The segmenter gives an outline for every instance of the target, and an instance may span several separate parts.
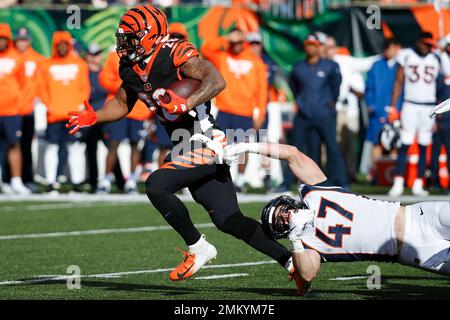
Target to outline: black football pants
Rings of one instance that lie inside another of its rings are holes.
[[[175,193],[183,188],[188,187],[195,201],[203,206],[210,216],[212,221],[218,229],[244,241],[257,250],[271,257],[284,266],[291,256],[290,252],[283,246],[265,234],[261,224],[255,220],[244,216],[239,209],[237,198],[228,165],[212,163],[194,166],[189,168],[177,166],[166,168],[162,167],[151,174],[146,182],[146,193],[151,202],[163,216],[166,220],[183,238],[187,245],[191,245],[197,242],[201,235],[191,221],[187,208]]]

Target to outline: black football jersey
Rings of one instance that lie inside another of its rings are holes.
[[[123,82],[122,86],[128,91],[131,91],[136,94],[138,99],[144,102],[149,109],[155,112],[160,119],[171,139],[175,145],[185,137],[187,133],[191,136],[195,133],[211,134],[213,128],[217,128],[213,117],[210,112],[211,107],[210,102],[197,106],[188,112],[180,115],[174,114],[169,114],[165,109],[158,106],[152,97],[153,92],[159,88],[167,88],[173,83],[183,78],[180,66],[191,58],[199,55],[198,51],[192,44],[185,40],[175,39],[170,39],[160,44],[156,50],[155,54],[145,61],[139,62],[138,65],[121,61],[119,69],[119,73]]]

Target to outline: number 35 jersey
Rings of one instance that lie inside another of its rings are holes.
[[[372,199],[348,192],[339,187],[319,187],[300,184],[299,189],[300,198],[310,209],[315,211],[315,216],[313,226],[307,226],[301,238],[305,247],[317,251],[324,262],[331,261],[335,262],[344,261],[375,260],[380,261],[396,261],[397,247],[394,226],[395,217],[400,207],[400,203],[389,202]]]
[[[122,87],[127,91],[127,95],[134,96],[140,100],[153,112],[158,116],[172,140],[176,145],[180,137],[188,136],[197,133],[205,133],[216,127],[214,119],[210,113],[210,102],[195,107],[187,113],[179,115],[175,114],[170,114],[164,109],[158,106],[154,100],[152,95],[156,89],[161,88],[167,89],[171,84],[183,78],[181,67],[185,62],[194,57],[198,57],[199,53],[195,47],[187,41],[178,39],[169,39],[164,41],[156,48],[154,53],[147,59],[136,64],[133,64],[121,61],[119,69],[120,78],[123,80]],[[185,129],[188,135],[183,133],[171,135],[177,129]]]
[[[420,56],[414,49],[408,48],[400,51],[396,58],[397,62],[403,67],[405,79],[404,90],[404,101],[411,102],[417,104],[434,104],[436,101],[436,81],[440,71],[440,58],[434,53],[430,53],[425,56]]]

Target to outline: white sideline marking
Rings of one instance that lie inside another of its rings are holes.
[[[351,280],[362,279],[366,279],[369,277],[367,276],[354,276],[350,277],[342,277],[332,278],[329,280],[344,281]]]
[[[149,204],[149,201],[146,195],[142,194],[135,195],[121,194],[98,195],[94,194],[62,194],[55,196],[44,194],[35,194],[23,196],[17,195],[8,195],[0,194],[0,202],[36,201],[37,202],[63,202],[92,203],[97,202],[120,203],[144,203]],[[381,200],[390,201],[395,201],[411,203],[411,202],[428,201],[448,201],[449,197],[445,195],[430,195],[425,198],[411,195],[405,195],[398,197],[391,197],[387,195],[367,195],[368,197]],[[239,203],[266,202],[281,194],[237,194]],[[177,195],[183,202],[193,202],[191,195]],[[297,196],[297,193],[288,192],[287,194],[293,196]]]
[[[0,236],[0,240],[9,240],[24,239],[41,238],[64,237],[69,236],[92,235],[103,234],[128,233],[145,232],[167,230],[172,230],[172,226],[148,226],[146,227],[124,228],[100,229],[77,231],[60,232],[44,233],[28,234],[6,235]],[[195,224],[195,227],[200,228],[210,228],[214,227],[214,223],[204,223],[202,224]]]
[[[197,277],[193,278],[196,280],[206,280],[219,279],[237,277],[247,276],[250,274],[246,273],[236,273],[232,274],[214,275]]]
[[[0,285],[9,285],[28,284],[32,284],[45,282],[52,281],[65,281],[69,279],[73,279],[73,275],[57,275],[51,276],[42,275],[34,277],[37,279],[21,280],[9,280],[0,282]],[[84,275],[80,275],[80,278],[118,278],[122,276],[131,275],[141,274],[156,273],[160,273],[170,271],[174,268],[162,268],[164,269],[159,269],[141,270],[111,273],[98,274]],[[270,260],[268,261],[264,261],[248,262],[231,264],[209,265],[204,266],[202,269],[206,269],[227,268],[233,267],[254,266],[258,265],[273,264],[277,261]]]
[[[5,207],[0,206],[0,212],[28,211],[48,210],[59,209],[70,209],[83,208],[90,207],[88,208],[97,207],[110,207],[113,205],[110,203],[106,203],[100,202],[94,203],[90,202],[84,203],[79,203],[67,202],[65,203],[52,203],[46,204],[28,205],[23,207],[17,206],[18,207],[12,206],[3,206]],[[137,205],[140,203],[114,203],[113,206],[124,206]]]

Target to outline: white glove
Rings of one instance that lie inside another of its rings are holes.
[[[437,105],[434,107],[433,108],[429,115],[430,118],[434,118],[437,114],[441,114],[446,112],[450,110],[450,98]]]
[[[224,159],[224,149],[223,144],[218,141],[213,140],[210,138],[202,134],[197,133],[193,135],[190,139],[191,142],[195,141],[199,141],[205,144],[207,148],[208,148],[215,152],[216,162],[217,163],[221,164],[224,163],[223,157]]]
[[[315,211],[307,209],[303,209],[291,215],[290,221],[289,223],[289,227],[291,231],[289,235],[290,242],[296,242],[300,240],[303,235],[307,225],[314,225]]]

